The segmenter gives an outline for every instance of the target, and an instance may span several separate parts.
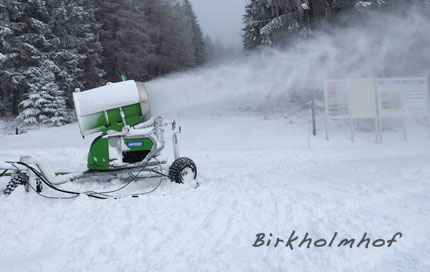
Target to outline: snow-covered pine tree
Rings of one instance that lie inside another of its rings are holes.
[[[146,2],[135,0],[97,0],[96,2],[99,8],[97,12],[97,20],[102,24],[100,37],[104,50],[103,54],[104,58],[103,68],[107,73],[107,81],[119,81],[121,74],[125,73],[129,78],[143,81],[152,78],[146,69],[145,65],[149,60],[149,52],[153,47],[153,43],[150,38],[148,33],[150,28],[145,15]]]
[[[9,18],[9,14],[7,11],[6,1],[2,0],[0,3],[0,68],[0,116],[4,116],[9,106],[9,96],[9,92],[7,92],[7,80],[5,80],[8,66],[4,64],[14,57],[10,52],[10,46],[6,38],[9,35],[13,33],[10,24]]]
[[[166,22],[170,20],[170,15],[165,13],[171,13],[171,8],[169,4],[165,1],[149,0],[145,0],[144,11],[144,15],[147,19],[149,26],[149,37],[153,44],[148,53],[149,53],[147,66],[147,70],[150,75],[154,77],[167,73],[170,69],[170,63],[169,59],[165,55],[166,47],[168,42],[167,33],[168,27]]]
[[[21,102],[20,105],[23,109],[17,118],[23,121],[24,126],[34,126],[42,124],[59,126],[64,125],[67,121],[66,99],[65,98],[64,93],[55,82],[55,74],[60,69],[55,64],[55,63],[49,60],[42,60],[39,67],[30,67],[24,72],[28,80],[26,84],[30,87],[25,95],[26,99]]]
[[[183,15],[182,8],[179,3],[173,3],[169,0],[145,0],[145,15],[149,24],[149,34],[154,46],[150,49],[150,58],[153,62],[148,66],[148,70],[154,77],[164,74],[186,68],[195,66],[195,54],[192,42],[192,34],[189,28],[187,28],[187,22]]]
[[[192,29],[188,24],[188,18],[183,14],[182,7],[179,3],[177,3],[170,7],[170,20],[166,20],[164,27],[166,34],[167,42],[164,48],[164,55],[171,60],[170,63],[171,68],[169,72],[181,70],[188,68],[194,67],[197,65],[196,54],[196,48],[194,42],[194,35]]]
[[[116,13],[120,5],[120,1],[108,0],[95,0],[97,7],[96,14],[96,18],[97,22],[101,24],[100,33],[100,39],[103,49],[103,54],[102,52],[103,59],[102,68],[106,73],[105,77],[107,81],[116,81],[117,77],[116,75],[118,59],[116,54],[114,54],[115,50],[118,46],[116,39],[116,34],[119,28],[118,24],[118,18]]]
[[[268,9],[266,5],[266,0],[250,0],[250,2],[246,5],[245,10],[245,14],[243,17],[243,22],[245,26],[243,29],[243,47],[248,50],[256,48],[262,44],[262,38],[260,33],[260,29],[264,27],[271,19]]]
[[[120,26],[116,35],[119,42],[118,49],[121,52],[118,54],[117,77],[124,73],[131,79],[146,81],[152,78],[150,74],[147,71],[146,64],[149,53],[154,46],[152,41],[149,36],[149,30],[150,26],[147,19],[144,15],[145,2],[137,0],[125,2],[118,11]]]
[[[245,14],[243,20],[245,25],[243,37],[243,44],[245,49],[253,49],[264,44],[275,44],[284,43],[291,34],[295,33],[308,26],[305,23],[305,11],[299,6],[304,3],[310,5],[307,0],[252,0],[246,7]]]
[[[243,35],[243,47],[246,49],[253,49],[257,48],[261,45],[268,44],[278,45],[288,43],[295,33],[300,32],[307,32],[309,25],[313,28],[318,28],[323,29],[329,22],[333,23],[341,15],[355,15],[372,10],[397,10],[403,6],[418,5],[425,7],[429,0],[413,0],[409,1],[399,0],[392,0],[388,1],[380,0],[250,0],[246,6],[243,21],[245,25]],[[344,24],[351,20],[349,16],[344,16],[342,20]],[[307,5],[310,9],[304,10],[303,4]]]
[[[19,112],[19,103],[23,112],[19,117],[22,121],[27,118],[26,124],[46,123],[60,124],[67,118],[62,100],[66,97],[67,106],[72,106],[71,99],[72,90],[77,87],[90,88],[100,85],[103,81],[117,81],[124,72],[129,78],[145,81],[163,74],[197,65],[204,61],[203,44],[200,28],[190,3],[173,0],[36,0],[30,1],[0,0],[0,96],[1,100],[0,113],[11,112],[16,116]],[[54,120],[50,114],[41,110],[40,106],[58,109],[59,117]],[[48,103],[50,99],[57,99],[59,104]],[[38,87],[41,93],[39,98],[37,92]],[[107,75],[102,79],[106,69]],[[52,87],[52,92],[47,91]]]
[[[207,33],[204,37],[205,51],[205,57],[206,61],[210,62],[215,60],[215,47],[214,43],[211,38]]]
[[[99,41],[98,33],[100,26],[95,19],[95,8],[92,1],[84,0],[65,0],[59,1],[55,0],[51,0],[51,14],[49,24],[53,34],[55,36],[58,50],[51,52],[50,57],[62,71],[57,76],[57,82],[61,89],[65,90],[69,107],[72,106],[72,93],[75,88],[90,88],[99,86],[103,83],[104,71],[100,68],[102,61],[102,47]]]
[[[65,72],[53,62],[50,58],[58,48],[58,39],[53,34],[49,25],[50,15],[46,1],[42,0],[34,0],[25,5],[25,17],[23,23],[23,32],[15,37],[18,46],[23,59],[19,68],[23,76],[22,85],[25,86],[26,91],[24,95],[25,99],[20,104],[23,110],[17,118],[22,121],[24,125],[35,125],[39,124],[54,125],[61,125],[67,122],[67,111],[65,103],[64,92],[57,84],[56,80],[56,76]]]
[[[206,60],[205,59],[205,45],[203,39],[203,34],[196,15],[195,14],[192,5],[189,0],[184,0],[183,5],[184,14],[187,21],[188,28],[190,28],[192,33],[192,41],[194,49],[195,60],[197,65],[203,64]]]
[[[305,10],[300,6],[303,4],[310,5],[307,0],[268,0],[267,4],[270,8],[272,19],[260,29],[260,34],[262,38],[262,44],[285,43],[289,37],[301,30],[303,28],[307,28],[305,13],[310,12],[309,10]]]
[[[204,45],[200,28],[190,3],[181,5],[180,1],[164,0],[95,0],[98,6],[97,19],[102,25],[101,34],[101,40],[104,50],[103,56],[105,60],[103,66],[106,72],[108,81],[118,81],[122,73],[126,73],[129,78],[145,81],[160,75],[185,68],[194,67],[204,61]]]
[[[24,77],[22,73],[21,65],[30,62],[25,58],[27,57],[23,51],[22,53],[23,46],[22,42],[15,37],[24,32],[25,25],[24,21],[26,4],[22,3],[22,1],[4,0],[0,0],[0,84],[0,95],[1,99],[0,106],[0,111],[1,115],[9,114],[16,115],[18,114],[18,105],[20,101],[23,87],[22,85]]]

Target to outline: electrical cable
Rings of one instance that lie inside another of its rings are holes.
[[[79,197],[79,196],[63,197],[58,197],[46,196],[39,192],[30,184],[29,185],[29,186],[34,192],[40,196],[48,199],[65,200],[73,199]]]
[[[161,176],[162,176],[166,177],[170,179],[170,176],[168,175],[166,175],[161,172],[155,171],[153,168],[152,172],[153,172]],[[155,156],[154,158],[158,163],[158,165],[161,165],[161,163]],[[161,170],[162,172],[162,169]]]
[[[15,162],[7,161],[4,162],[11,164],[15,169],[16,167],[17,171],[21,171],[20,170],[15,164]]]
[[[45,184],[52,189],[65,194],[71,194],[74,196],[68,197],[53,197],[44,195],[39,192],[30,184],[29,185],[31,189],[44,198],[62,200],[73,199],[78,197],[83,194],[93,198],[103,200],[111,198],[117,199],[120,198],[124,198],[128,196],[113,196],[107,194],[117,192],[122,190],[132,183],[133,181],[137,179],[139,174],[145,169],[149,161],[146,163],[135,176],[133,173],[127,173],[133,178],[128,183],[121,187],[115,190],[103,192],[88,191],[84,192],[76,192],[64,190],[59,188],[54,185],[41,173],[31,166],[27,164],[20,162],[16,163],[26,167],[30,170]],[[158,189],[162,182],[164,176],[168,177],[168,176],[154,170],[151,171],[160,175],[160,181],[156,187],[150,191],[142,193],[127,195],[133,197],[137,197],[141,195],[145,195],[153,192]],[[156,158],[154,158],[158,163],[160,168],[162,172],[161,162]],[[18,169],[12,162],[11,163],[14,167]]]
[[[60,189],[56,187],[39,172],[35,169],[29,165],[22,162],[18,162],[16,163],[24,166],[31,170],[31,171],[49,187],[54,190],[64,193],[69,194],[74,194],[79,196],[82,193],[69,191],[61,189]]]
[[[75,196],[71,197],[60,197],[60,199],[72,199],[84,194],[90,197],[98,199],[107,199],[110,197],[106,196],[101,197],[99,196],[94,195],[99,193],[95,192],[84,192],[82,193],[78,192],[68,191],[60,189],[54,185],[47,179],[38,171],[32,167],[24,163],[19,162],[18,164],[24,165],[25,166],[29,169],[44,183],[49,187],[54,190],[61,192],[61,193],[72,194]],[[57,197],[53,197],[51,198],[58,199]]]
[[[129,185],[135,180],[137,179],[139,174],[146,168],[149,162],[149,159],[146,163],[135,176],[132,174],[133,176],[132,180],[131,180],[126,184],[120,188],[115,190],[103,192],[99,192],[102,194],[107,194],[117,192],[125,188]],[[130,175],[132,173],[127,173]]]
[[[136,198],[142,195],[146,195],[151,193],[157,190],[160,186],[162,182],[164,174],[160,174],[160,180],[156,187],[154,187],[151,191],[140,193],[130,195],[134,198]],[[157,160],[159,167],[160,165],[160,169],[162,172],[161,163],[157,158],[156,158],[153,159]],[[124,197],[118,197],[114,199],[124,198],[127,196],[122,196]],[[151,171],[155,172],[157,171],[153,170]]]
[[[21,162],[17,162],[17,164],[20,164],[26,167],[32,171],[42,182],[52,189],[58,191],[62,193],[68,194],[72,194],[75,196],[73,197],[63,197],[60,199],[68,199],[75,198],[79,196],[84,193],[63,190],[55,186],[38,171],[29,165]],[[98,199],[106,199],[108,198],[103,198],[89,194],[85,194],[89,197],[92,197]]]

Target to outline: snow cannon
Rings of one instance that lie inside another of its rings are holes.
[[[62,195],[48,196],[53,199],[68,199],[83,195],[98,199],[119,198],[111,194],[121,190],[128,186],[131,182],[148,178],[160,178],[158,185],[151,191],[143,193],[131,194],[134,198],[156,190],[165,177],[178,184],[189,184],[195,188],[199,186],[197,179],[197,169],[195,164],[191,159],[179,156],[178,137],[181,131],[181,127],[177,128],[176,121],[164,120],[162,116],[151,117],[151,112],[148,94],[143,83],[130,80],[117,83],[109,83],[104,86],[81,92],[78,88],[73,95],[80,131],[83,137],[95,134],[99,134],[93,141],[89,150],[87,163],[88,171],[72,173],[55,173],[44,158],[33,156],[22,156],[19,162],[0,161],[0,177],[11,171],[11,179],[3,193],[8,196],[20,185],[24,186],[26,192],[33,191],[42,196],[48,197],[42,193],[44,186]],[[83,180],[93,181],[94,178],[115,179],[123,179],[128,182],[119,189],[106,192],[97,192],[93,191],[77,192],[62,189],[57,187],[65,183]],[[166,127],[171,127],[172,131],[173,154],[175,159],[172,164],[168,164],[168,157],[162,154],[165,147],[165,133]]]
[[[148,94],[143,83],[129,80],[117,83],[109,83],[104,86],[82,92],[78,89],[73,95],[76,112],[81,133],[83,137],[96,133],[100,134],[92,143],[88,156],[88,170],[93,171],[107,171],[111,173],[118,171],[138,170],[142,172],[153,172],[154,166],[162,166],[160,173],[166,170],[167,158],[160,153],[165,148],[165,140],[164,135],[165,127],[170,125],[173,131],[176,129],[176,121],[166,121],[160,116],[151,118],[150,104]],[[183,183],[185,179],[195,179],[197,174],[195,163],[190,158],[179,158],[178,140],[179,131],[173,133],[172,139],[175,161],[169,168],[168,178],[177,183]]]

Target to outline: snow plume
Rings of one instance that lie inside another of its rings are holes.
[[[355,19],[347,18],[339,20],[337,26],[325,31],[314,31],[310,40],[303,39],[294,42],[287,49],[265,49],[245,57],[241,57],[201,69],[168,76],[147,83],[154,114],[183,112],[195,109],[215,112],[219,110],[247,108],[264,110],[268,109],[285,108],[287,103],[305,104],[314,92],[321,99],[324,79],[329,78],[393,77],[400,76],[430,76],[430,55],[427,50],[430,46],[430,18],[428,10],[408,8],[398,12],[371,12],[363,13]]]

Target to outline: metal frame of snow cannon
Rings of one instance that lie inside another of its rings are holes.
[[[22,156],[19,163],[7,162],[0,162],[0,169],[12,170],[12,181],[19,173],[26,173],[29,178],[29,183],[37,182],[38,178],[31,167],[39,172],[54,186],[81,179],[100,177],[116,177],[123,174],[136,173],[135,178],[168,177],[174,182],[183,183],[184,175],[191,173],[192,179],[196,178],[197,170],[193,161],[187,158],[179,158],[178,135],[181,131],[180,126],[177,132],[173,133],[172,138],[175,161],[169,166],[167,156],[161,155],[161,151],[165,148],[165,127],[171,125],[173,132],[176,128],[176,121],[165,121],[160,115],[151,119],[147,94],[143,83],[130,81],[115,83],[84,92],[77,89],[73,96],[80,129],[83,137],[97,133],[102,134],[92,142],[88,158],[88,171],[61,175],[56,175],[44,158],[32,156]],[[104,105],[103,99],[99,101],[95,100],[94,94],[103,95],[114,95],[123,90],[128,97],[114,101],[110,100]],[[30,191],[28,183],[25,190]],[[87,106],[93,107],[88,110]]]

